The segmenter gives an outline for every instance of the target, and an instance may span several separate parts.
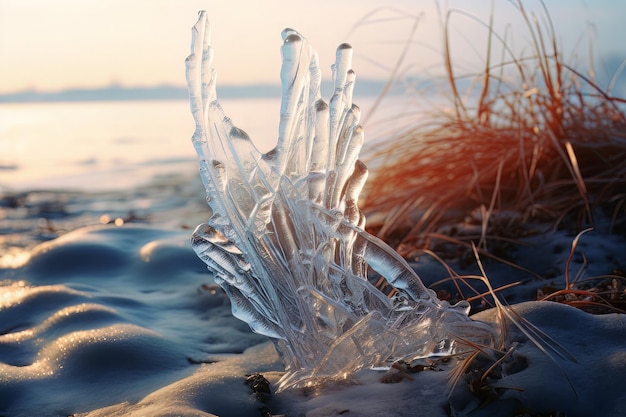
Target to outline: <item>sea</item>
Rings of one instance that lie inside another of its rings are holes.
[[[119,189],[135,187],[152,179],[175,173],[188,173],[196,169],[195,154],[190,139],[195,129],[187,100],[155,100],[151,101],[113,101],[4,103],[0,104],[0,192],[35,189],[68,189],[89,191]],[[239,98],[235,99],[220,99],[223,109],[236,125],[247,132],[262,152],[273,148],[277,139],[280,105],[279,98]],[[367,136],[374,139],[388,123],[380,123],[394,115],[388,108],[405,109],[406,102],[397,99],[384,101],[384,105],[376,105],[377,97],[367,97],[357,102],[364,116],[364,127],[373,131]],[[375,106],[375,117],[368,117]]]
[[[190,140],[194,127],[187,100],[165,100],[161,101],[103,101],[0,104],[0,189],[9,190],[48,189],[63,189],[98,190],[127,188],[137,186],[153,178],[177,172],[189,172],[194,169],[195,154]],[[279,117],[271,117],[272,109],[278,114],[279,101],[271,99],[234,100],[225,104],[237,122],[265,138],[270,137]]]

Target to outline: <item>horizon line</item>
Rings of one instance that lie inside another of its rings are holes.
[[[143,100],[188,100],[188,89],[185,85],[164,84],[153,86],[124,86],[115,82],[107,86],[90,88],[75,87],[56,91],[39,91],[33,88],[10,93],[0,93],[0,103],[58,102],[91,101],[120,101]],[[279,98],[281,94],[281,84],[265,83],[253,83],[240,85],[230,84],[217,86],[218,95],[222,98],[269,98],[274,97]],[[389,80],[361,79],[355,85],[355,90],[361,95],[367,96],[380,94]],[[323,80],[321,89],[332,92],[333,85],[332,80]],[[403,89],[395,87],[391,89],[396,93]]]

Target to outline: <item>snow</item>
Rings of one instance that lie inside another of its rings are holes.
[[[595,316],[565,305],[549,302],[526,302],[513,307],[519,316],[547,334],[576,360],[551,359],[512,325],[508,327],[508,341],[517,343],[513,355],[524,364],[520,368],[492,383],[493,388],[503,388],[504,393],[494,402],[482,406],[466,385],[462,381],[449,395],[448,380],[452,364],[439,364],[436,369],[409,374],[412,380],[403,379],[398,383],[381,383],[384,372],[365,370],[349,381],[314,388],[284,391],[274,396],[267,404],[273,415],[320,417],[341,416],[450,416],[510,416],[525,410],[537,413],[552,413],[559,411],[568,416],[621,416],[626,410],[626,398],[622,384],[626,371],[626,316],[615,314]],[[84,415],[89,417],[112,416],[217,415],[221,416],[254,415],[262,406],[243,383],[243,375],[261,371],[274,385],[281,375],[281,365],[270,343],[248,349],[244,354],[230,357],[221,362],[204,366],[193,375],[153,393],[134,405],[121,404]],[[479,314],[477,318],[484,320],[496,320],[496,311],[489,310]]]

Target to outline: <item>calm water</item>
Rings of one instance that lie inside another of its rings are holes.
[[[194,126],[187,101],[128,101],[124,102],[90,102],[5,104],[0,107],[0,188],[12,190],[30,188],[67,188],[92,189],[124,188],[138,184],[151,177],[176,171],[195,169],[195,154],[190,141]],[[279,117],[268,117],[278,112],[278,100],[239,100],[235,103],[225,101],[224,104],[237,123],[251,130],[263,132],[272,131],[272,125]]]
[[[163,101],[88,102],[5,104],[0,105],[0,190],[49,189],[64,189],[97,190],[127,188],[138,185],[153,177],[178,172],[191,172],[196,169],[195,154],[190,140],[194,127],[187,100]],[[280,102],[276,99],[244,99],[220,100],[226,112],[238,126],[247,131],[261,150],[268,150],[275,143],[278,129]],[[374,98],[369,97],[357,101],[365,114],[372,105]],[[367,123],[368,138],[372,138],[372,122]],[[390,111],[380,111],[381,115]]]

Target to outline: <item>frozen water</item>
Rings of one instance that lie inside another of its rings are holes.
[[[404,260],[386,244],[364,230],[365,219],[357,205],[359,195],[367,177],[367,169],[358,157],[364,138],[359,122],[360,110],[351,100],[356,75],[351,68],[352,47],[346,43],[339,46],[333,67],[334,91],[328,105],[320,96],[320,71],[316,52],[298,32],[286,28],[282,34],[282,99],[277,146],[266,154],[259,152],[246,133],[236,127],[225,114],[216,97],[216,71],[211,67],[213,55],[206,12],[201,12],[192,32],[192,52],[185,63],[192,111],[196,125],[192,141],[199,156],[200,170],[212,216],[208,222],[197,227],[192,238],[193,247],[231,299],[233,314],[250,325],[252,329],[273,339],[287,367],[287,372],[280,382],[280,389],[311,384],[327,378],[344,378],[362,368],[388,366],[399,360],[410,361],[428,356],[452,354],[467,347],[460,341],[491,345],[495,334],[490,326],[468,319],[469,306],[463,302],[453,306],[436,298]],[[397,292],[389,298],[368,281],[367,274],[370,269],[381,275]]]

